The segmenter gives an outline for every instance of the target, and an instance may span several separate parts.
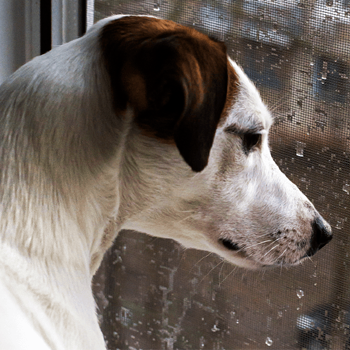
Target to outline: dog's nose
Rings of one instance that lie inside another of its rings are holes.
[[[331,241],[332,237],[332,233],[331,228],[328,223],[325,222],[322,217],[318,216],[314,221],[312,225],[313,232],[312,236],[310,240],[310,247],[306,254],[308,256],[312,256],[329,242]]]

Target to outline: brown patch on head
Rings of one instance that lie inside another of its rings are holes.
[[[227,91],[226,100],[219,124],[220,126],[224,124],[235,102],[236,97],[238,92],[239,80],[238,76],[236,72],[229,62],[228,62],[227,66],[228,76],[228,80]]]
[[[125,110],[129,102],[135,113],[135,121],[140,128],[149,135],[165,140],[173,140],[184,159],[194,171],[201,171],[206,166],[218,123],[233,102],[237,79],[234,70],[228,63],[225,44],[213,40],[193,29],[182,26],[170,21],[147,17],[126,16],[109,23],[102,29],[100,40],[108,71],[110,75],[116,111]]]

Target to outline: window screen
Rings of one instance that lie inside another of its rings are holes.
[[[112,14],[137,14],[154,15],[192,27],[226,42],[230,56],[240,64],[259,89],[264,100],[276,118],[270,134],[271,153],[279,167],[309,198],[332,227],[335,236],[330,244],[301,266],[256,272],[246,271],[231,265],[213,254],[192,250],[185,250],[175,242],[152,237],[134,232],[122,232],[106,256],[93,282],[102,327],[109,349],[210,349],[214,350],[247,349],[350,349],[350,249],[349,245],[350,167],[349,67],[350,63],[350,2],[346,0],[257,0],[185,1],[178,0],[136,1],[96,0],[94,4],[94,22]]]

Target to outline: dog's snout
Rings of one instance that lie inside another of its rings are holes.
[[[322,217],[317,217],[314,221],[312,225],[313,232],[312,235],[310,242],[310,247],[306,254],[307,256],[311,256],[313,255],[324,246],[331,241],[332,237],[332,232],[330,226],[324,221]]]

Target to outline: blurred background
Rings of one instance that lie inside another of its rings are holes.
[[[89,5],[91,23],[113,14],[136,14],[153,15],[193,27],[225,42],[230,56],[239,63],[257,86],[276,119],[270,135],[270,141],[273,157],[281,169],[312,201],[324,217],[331,223],[334,234],[334,240],[311,259],[297,267],[279,269],[263,272],[250,272],[234,267],[213,254],[192,250],[185,250],[175,242],[151,237],[133,232],[122,232],[107,255],[94,281],[94,285],[102,326],[109,349],[208,349],[213,350],[248,349],[350,349],[350,295],[349,254],[350,158],[349,75],[350,53],[350,0],[246,0],[190,1],[175,0],[141,1],[96,0]]]

